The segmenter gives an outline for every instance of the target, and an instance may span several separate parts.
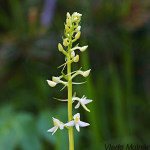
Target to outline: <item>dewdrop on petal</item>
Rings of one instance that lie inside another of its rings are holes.
[[[58,47],[58,49],[60,52],[64,50],[61,44],[59,42]]]
[[[75,52],[73,50],[71,53],[71,58],[75,57]]]
[[[88,47],[89,46],[84,46],[79,49],[81,52],[84,52]]]
[[[79,55],[76,55],[73,59],[74,62],[78,62],[79,60]]]
[[[54,87],[55,87],[57,83],[54,82],[50,80],[47,80],[49,86]]]
[[[75,36],[75,40],[79,39],[81,34],[80,30]]]

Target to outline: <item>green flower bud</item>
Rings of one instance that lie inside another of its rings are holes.
[[[79,60],[79,55],[76,55],[73,60],[74,62],[78,62]]]
[[[75,40],[79,39],[81,34],[80,30],[75,36]]]
[[[68,25],[65,25],[65,29],[68,33],[70,29],[68,26]]]
[[[58,47],[58,49],[60,52],[64,50],[61,44],[59,42]]]
[[[65,47],[68,46],[68,38],[66,38],[63,40],[63,44]]]

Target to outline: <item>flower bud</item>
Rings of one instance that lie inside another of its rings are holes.
[[[72,19],[68,18],[66,20],[67,25],[70,26],[71,26],[72,22],[71,24],[71,20]]]
[[[60,52],[64,50],[61,44],[59,42],[58,47],[58,49]]]
[[[68,26],[68,25],[65,25],[65,29],[68,33],[70,29]]]
[[[75,40],[79,39],[81,34],[80,30],[75,36]]]
[[[54,87],[55,87],[57,83],[54,82],[50,80],[47,80],[49,86]]]
[[[63,44],[65,47],[68,46],[68,39],[66,37],[63,41]]]
[[[83,73],[81,74],[85,77],[87,77],[89,74],[91,70],[90,68],[89,70],[81,72]]]
[[[76,17],[72,20],[75,22],[79,19]]]
[[[80,48],[80,51],[83,52],[88,48],[88,44],[87,46],[84,46]]]
[[[73,50],[71,53],[71,58],[75,57],[75,52]]]
[[[69,18],[71,17],[69,12],[67,12],[67,18],[71,19]]]
[[[76,55],[73,59],[74,62],[78,62],[79,60],[79,55]]]
[[[81,30],[81,26],[79,26],[76,28],[76,32],[79,32]]]
[[[60,78],[59,77],[55,77],[53,76],[52,78],[53,82],[58,83],[60,83]]]

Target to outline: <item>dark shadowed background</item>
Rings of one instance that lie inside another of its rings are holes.
[[[105,150],[105,144],[109,144],[116,145],[120,144],[124,145],[131,144],[150,144],[150,61],[150,0],[53,0],[0,0],[0,150],[68,150],[68,135],[66,130],[58,131],[52,136],[46,131],[53,126],[52,117],[55,117],[67,123],[67,103],[56,101],[53,97],[65,99],[67,96],[67,89],[60,92],[61,84],[54,88],[49,87],[46,80],[51,79],[52,75],[56,76],[60,75],[61,69],[56,68],[64,62],[64,56],[58,51],[57,46],[58,42],[62,42],[62,38],[64,30],[64,24],[67,12],[72,13],[76,11],[83,14],[81,25],[81,31],[80,46],[89,45],[88,50],[80,55],[80,62],[73,65],[73,70],[79,69],[82,65],[83,70],[91,68],[91,73],[89,77],[85,79],[81,77],[76,78],[75,81],[88,81],[86,84],[73,86],[73,91],[77,91],[77,96],[81,97],[85,95],[94,101],[86,106],[92,110],[89,112],[85,112],[82,107],[72,113],[81,112],[81,120],[91,123],[90,127],[82,128],[80,134],[74,129],[75,137],[75,144],[76,150]]]

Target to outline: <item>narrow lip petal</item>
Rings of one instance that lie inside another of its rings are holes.
[[[78,123],[80,127],[85,127],[90,125],[91,124],[81,121],[78,122]]]
[[[79,124],[77,123],[76,122],[75,126],[78,132],[80,132]]]
[[[56,128],[52,134],[52,135],[57,131],[58,127],[56,127]]]
[[[68,127],[73,126],[74,126],[75,122],[74,124],[74,120],[71,121],[65,124],[65,126],[70,126]]]
[[[81,104],[86,111],[90,112],[90,111],[82,102]]]

